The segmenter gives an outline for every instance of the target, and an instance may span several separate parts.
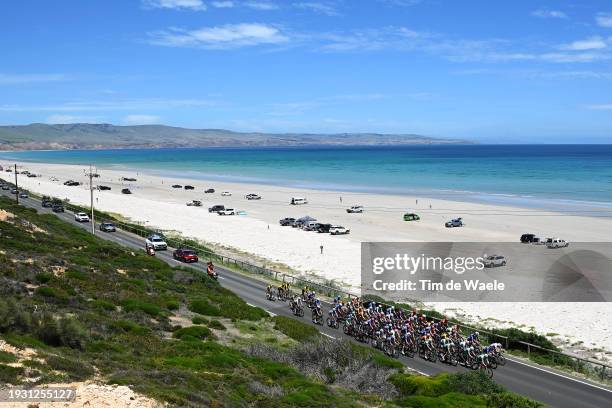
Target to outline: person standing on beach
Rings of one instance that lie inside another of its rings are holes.
[[[323,245],[320,246],[320,250],[321,256],[323,253],[323,249],[324,249]]]

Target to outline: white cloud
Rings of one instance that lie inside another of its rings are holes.
[[[563,19],[567,19],[568,17],[564,12],[556,10],[536,10],[531,13],[532,16],[542,18],[552,18]]]
[[[607,28],[612,28],[612,13],[607,13],[601,12],[603,13],[598,13],[596,17],[596,21],[599,26]]]
[[[53,105],[0,105],[0,112],[34,112],[38,111],[47,112],[85,112],[108,111],[121,111],[156,109],[178,108],[191,107],[204,107],[217,106],[219,103],[213,100],[197,99],[134,99],[132,100],[98,101],[87,101],[69,102]]]
[[[81,123],[97,123],[101,121],[101,118],[96,116],[81,116],[61,114],[55,114],[48,117],[47,116],[46,123],[51,124],[58,124]]]
[[[69,79],[65,75],[61,74],[4,74],[0,73],[0,85],[11,85],[28,84],[46,82],[51,82],[64,81]]]
[[[588,109],[595,110],[612,110],[612,103],[610,104],[598,104],[586,105],[587,110]]]
[[[270,44],[277,44],[287,42],[289,39],[286,35],[282,34],[278,28],[270,25],[254,23],[243,23],[239,24],[229,24],[221,26],[211,27],[206,27],[195,30],[170,29],[165,31],[150,33],[150,43],[157,45],[176,47],[198,47],[210,49],[223,49]]]
[[[603,53],[597,52],[582,52],[580,53],[545,53],[539,56],[539,60],[540,59],[547,62],[560,63],[587,63],[592,62],[612,59],[612,54]]]
[[[311,10],[311,11],[329,16],[336,16],[339,14],[336,10],[332,5],[324,3],[318,2],[300,2],[298,3],[294,3],[293,6],[298,8]]]
[[[563,45],[559,48],[566,50],[580,51],[591,50],[602,49],[607,47],[607,43],[602,37],[598,36],[595,36],[582,40],[575,41],[571,43]]]
[[[244,6],[250,8],[258,10],[266,11],[275,10],[279,9],[279,6],[276,4],[271,2],[253,1],[250,1],[243,3]]]
[[[172,9],[189,9],[193,10],[198,11],[206,10],[206,6],[202,0],[142,0],[145,7],[153,8]]]
[[[142,114],[132,114],[124,117],[122,121],[126,124],[133,125],[156,124],[161,123],[161,119],[159,116]]]
[[[235,6],[235,5],[234,1],[214,1],[210,4],[214,7],[219,8],[231,8]]]

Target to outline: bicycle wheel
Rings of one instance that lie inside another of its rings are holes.
[[[504,356],[500,354],[500,355],[497,356],[496,360],[498,365],[503,366],[506,364],[506,360]]]

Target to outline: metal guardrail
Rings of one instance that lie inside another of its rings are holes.
[[[583,375],[588,378],[595,378],[605,383],[612,383],[612,366],[596,361],[549,349],[530,343],[513,339],[478,328],[454,322],[460,328],[463,334],[476,331],[482,334],[483,340],[488,343],[497,342],[502,343],[508,351],[511,342],[513,345],[520,344],[524,350],[513,348],[513,350],[525,352],[529,360],[537,363],[544,356],[549,357],[542,364],[560,368],[566,368]],[[358,295],[327,285],[312,281],[283,272],[276,271],[227,256],[220,255],[192,241],[182,240],[170,237],[165,240],[169,245],[176,248],[181,247],[188,247],[196,250],[212,259],[219,260],[223,266],[232,265],[242,271],[267,277],[276,281],[286,282],[293,286],[307,286],[330,297],[343,296],[350,298],[358,298]],[[143,237],[153,233],[160,233],[160,231],[135,226],[135,225],[113,220],[112,222],[124,230]],[[64,201],[64,207],[73,212],[81,212],[84,207],[77,206]],[[435,321],[439,319],[432,317]]]

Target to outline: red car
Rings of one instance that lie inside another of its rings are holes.
[[[197,254],[194,250],[188,249],[176,249],[173,253],[173,255],[174,259],[179,260],[186,263],[198,262],[198,258]]]

